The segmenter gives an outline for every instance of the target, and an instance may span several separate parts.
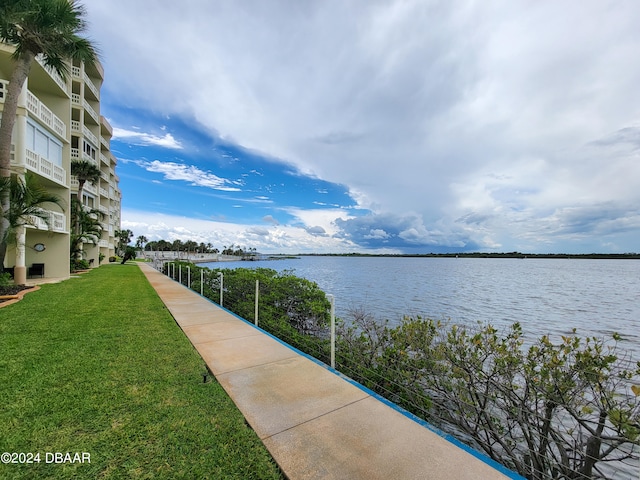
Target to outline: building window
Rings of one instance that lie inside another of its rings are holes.
[[[37,154],[43,158],[58,166],[62,166],[62,152],[63,148],[61,143],[51,136],[49,134],[46,130],[40,128],[34,123],[28,122],[27,125],[25,142],[26,148]]]
[[[96,160],[96,150],[91,144],[86,141],[84,141],[84,151],[88,156],[94,160]]]
[[[83,193],[83,205],[84,205],[92,209],[95,208],[95,200],[93,196],[87,195]]]

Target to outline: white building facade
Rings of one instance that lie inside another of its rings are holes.
[[[84,258],[94,267],[115,254],[115,233],[120,227],[121,194],[116,169],[117,161],[110,149],[112,129],[106,119],[100,115],[100,90],[105,76],[100,64],[91,65],[79,64],[70,65],[68,78],[64,80],[35,60],[24,86],[19,100],[12,140],[12,174],[23,178],[28,171],[36,176],[39,183],[62,199],[63,209],[54,206],[48,211],[49,225],[34,217],[32,223],[18,229],[15,241],[8,245],[4,268],[14,272],[16,283],[22,283],[23,278],[36,275],[46,278],[69,278],[70,272],[71,196],[77,194],[78,182],[71,174],[71,162],[74,158],[87,160],[99,167],[102,176],[96,184],[84,183],[82,205],[102,211],[102,235],[97,244],[84,243]],[[7,86],[13,67],[11,57],[13,46],[0,43],[0,115],[3,109]]]

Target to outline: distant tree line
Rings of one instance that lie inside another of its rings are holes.
[[[342,256],[365,257],[400,257],[419,258],[423,257],[456,258],[511,258],[526,259],[530,258],[575,259],[640,259],[640,253],[628,252],[630,253],[613,253],[609,254],[603,253],[576,254],[558,253],[524,253],[515,251],[513,252],[475,252],[453,253],[429,253],[407,254],[389,254],[359,253],[355,252],[351,253],[317,254],[298,254],[301,256]]]
[[[218,254],[244,257],[257,255],[257,249],[252,247],[248,248],[233,244],[225,245],[220,249],[213,246],[210,242],[206,243],[202,242],[199,243],[192,240],[185,241],[178,239],[171,241],[167,241],[163,239],[156,241],[150,241],[143,235],[136,237],[135,244],[131,245],[135,235],[131,230],[127,229],[115,231],[116,243],[116,254],[122,257],[126,256],[127,248],[139,251],[151,252],[154,251],[167,252],[171,251],[178,252],[186,252],[190,254]]]

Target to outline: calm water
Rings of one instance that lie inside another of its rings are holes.
[[[633,260],[425,258],[353,257],[303,257],[299,259],[271,261],[203,264],[212,268],[265,267],[279,271],[292,269],[295,275],[315,281],[325,293],[336,295],[336,316],[347,318],[349,309],[362,308],[378,317],[396,321],[407,315],[420,315],[437,319],[446,318],[458,323],[490,322],[499,328],[520,321],[528,337],[536,338],[544,334],[564,334],[576,328],[579,334],[602,336],[617,332],[624,336],[621,346],[632,351],[635,359],[640,359],[640,261]]]

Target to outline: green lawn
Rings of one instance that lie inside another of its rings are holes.
[[[240,412],[215,380],[203,383],[204,363],[172,318],[136,264],[111,264],[56,285],[42,285],[41,290],[26,295],[22,301],[0,309],[0,452],[30,452],[40,454],[40,464],[0,464],[0,478],[114,478],[221,479],[282,478],[281,473],[256,435],[246,424]],[[54,452],[90,453],[90,463],[49,464]]]

